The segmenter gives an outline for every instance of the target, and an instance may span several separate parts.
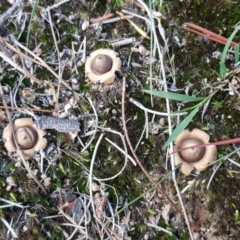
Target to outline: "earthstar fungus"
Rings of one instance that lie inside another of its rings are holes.
[[[208,163],[210,163],[216,160],[217,154],[217,149],[215,145],[209,145],[211,146],[199,147],[191,148],[177,152],[174,153],[175,165],[182,164],[180,170],[184,175],[188,175],[193,171],[191,170],[195,169],[199,172],[200,172],[204,171],[207,167]],[[210,136],[205,132],[201,130],[195,128],[192,132],[185,130],[181,133],[179,135],[174,141],[175,145],[174,147],[174,151],[185,148],[197,145],[210,143],[209,142]]]
[[[4,128],[2,137],[6,139],[5,145],[6,149],[10,152],[12,152],[16,151],[19,156],[21,156],[20,155],[19,151],[21,151],[23,155],[24,159],[28,159],[32,157],[33,156],[35,151],[43,149],[47,146],[47,140],[43,137],[46,133],[46,131],[37,128],[35,124],[33,122],[31,118],[20,118],[15,120],[13,126],[8,126]],[[16,142],[15,142],[13,135],[13,130],[15,134]],[[16,141],[20,149],[17,148]]]
[[[114,82],[115,74],[116,71],[120,71],[121,66],[121,62],[120,58],[117,57],[118,54],[114,51],[110,49],[98,49],[90,54],[90,55],[87,59],[85,65],[85,73],[88,79],[95,84],[97,83],[104,84],[111,84]]]

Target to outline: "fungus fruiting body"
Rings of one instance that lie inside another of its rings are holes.
[[[104,84],[112,84],[114,81],[115,77],[115,73],[116,71],[120,71],[121,66],[121,62],[120,58],[117,57],[118,54],[114,51],[110,49],[98,49],[90,54],[85,64],[85,73],[88,79],[95,84],[97,83]]]
[[[15,120],[13,126],[7,126],[3,131],[3,138],[6,140],[5,145],[6,149],[10,152],[12,152],[16,151],[19,156],[21,156],[20,151],[25,159],[28,159],[33,156],[33,155],[36,150],[40,150],[45,148],[47,144],[47,140],[43,137],[46,133],[44,130],[38,129],[34,123],[33,122],[31,118],[21,118]],[[13,134],[15,134],[15,140],[13,135]]]
[[[175,165],[182,164],[181,167],[181,171],[184,175],[188,175],[193,171],[191,170],[195,169],[199,172],[203,171],[207,168],[207,164],[212,162],[216,160],[217,154],[217,149],[215,145],[201,147],[187,148],[189,147],[198,145],[202,144],[206,144],[209,142],[210,136],[206,133],[204,131],[197,129],[195,129],[191,132],[187,131],[189,130],[184,130],[174,141],[175,145],[174,147],[174,151],[181,149],[188,148],[188,149],[177,152],[174,153]]]

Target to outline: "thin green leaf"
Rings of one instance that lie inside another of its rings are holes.
[[[195,108],[191,113],[190,111],[190,114],[178,125],[169,137],[168,139],[165,143],[163,147],[164,150],[170,143],[174,141],[179,134],[185,129],[192,120],[193,118],[199,110],[199,108]]]
[[[29,23],[28,28],[26,40],[26,45],[28,48],[29,40],[30,36],[31,26],[35,13],[37,7],[39,2],[39,0],[36,0],[34,3],[34,4],[31,14]]]
[[[234,52],[235,64],[239,62],[239,45],[236,45],[234,48]]]
[[[188,102],[192,102],[201,101],[205,99],[205,97],[194,97],[187,95],[174,93],[162,91],[146,90],[141,90],[144,92],[158,97],[165,98],[173,100]]]
[[[62,173],[66,174],[66,172],[64,167],[61,163],[58,165],[60,169],[62,172]]]
[[[17,200],[15,195],[12,191],[10,194],[10,197],[13,202],[17,202]]]
[[[173,54],[170,59],[170,63],[173,63],[175,59],[175,54]]]
[[[226,74],[227,70],[226,65],[225,67],[225,62],[220,62],[220,76],[221,78]]]
[[[234,213],[235,217],[234,215],[235,219],[235,222],[238,222],[239,218],[239,210],[235,210],[235,215]]]
[[[220,69],[220,74],[222,78],[225,75],[226,71],[225,61],[227,54],[228,50],[233,39],[236,34],[240,29],[240,25],[238,25],[232,33],[228,39],[227,43],[226,43],[223,51],[221,56]]]

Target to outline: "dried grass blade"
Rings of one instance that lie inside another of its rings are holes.
[[[124,19],[128,21],[136,30],[138,32],[145,38],[149,39],[150,41],[150,37],[146,34],[148,33],[146,33],[141,29],[132,21],[125,16],[125,15],[120,12],[116,11],[116,13]]]
[[[12,60],[6,56],[3,52],[0,51],[0,56],[4,61],[8,63],[13,67],[26,76],[38,84],[42,84],[42,81],[37,78],[31,74],[26,70],[22,68]]]

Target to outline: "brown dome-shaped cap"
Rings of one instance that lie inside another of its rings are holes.
[[[36,149],[37,150],[44,149],[47,145],[47,140],[42,136],[46,134],[46,132],[45,131],[37,128],[35,124],[33,124],[33,122],[31,118],[19,118],[21,119],[16,119],[14,122],[13,127],[9,126],[5,127],[3,131],[3,138],[5,138],[6,142],[5,141],[5,146],[8,151],[11,152],[17,151],[17,154],[20,155],[19,151],[22,153],[25,159],[28,159],[33,156],[33,155]],[[18,144],[19,149],[18,151],[13,135],[13,131],[14,131],[17,144]]]
[[[203,171],[207,168],[207,164],[216,160],[217,154],[217,149],[215,145],[214,145],[209,146],[196,148],[191,148],[178,152],[174,153],[175,165],[182,164],[181,168],[181,172],[185,175],[189,175],[192,171],[194,168],[199,172]],[[189,130],[184,130],[174,141],[175,145],[174,147],[174,151],[180,149],[197,145],[203,144],[207,144],[210,138],[208,134],[203,131],[198,129],[195,129],[191,132],[187,131]]]
[[[37,132],[29,126],[30,127],[21,127],[15,131],[16,137],[16,142],[17,142],[20,149],[22,150],[26,149],[30,149],[34,147],[38,139],[37,134]]]
[[[98,49],[90,54],[85,64],[85,73],[88,79],[92,82],[96,84],[96,83],[107,84],[111,84],[114,82],[115,74],[116,71],[120,71],[121,65],[121,60],[117,57],[117,53],[114,51],[110,49]]]
[[[183,159],[187,162],[192,163],[192,162],[196,162],[202,159],[203,155],[204,155],[206,150],[204,147],[194,148],[189,148],[188,147],[194,146],[197,145],[203,144],[203,142],[198,139],[194,138],[184,138],[181,143],[178,145],[178,149],[183,149],[187,147],[189,149],[184,150],[180,152],[179,153],[182,158]]]

